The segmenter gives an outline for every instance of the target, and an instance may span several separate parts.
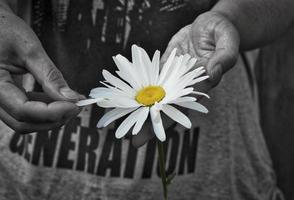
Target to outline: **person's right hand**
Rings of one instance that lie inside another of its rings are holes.
[[[21,133],[28,133],[43,130],[47,130],[61,126],[67,121],[78,114],[80,110],[74,103],[83,97],[69,88],[61,73],[56,67],[46,53],[37,37],[28,25],[21,19],[9,11],[0,8],[0,119],[11,128]],[[39,84],[41,85],[45,93],[28,93],[22,88],[17,86],[12,77],[15,75],[23,74],[28,72],[31,73]]]

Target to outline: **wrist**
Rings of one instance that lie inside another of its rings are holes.
[[[240,50],[248,50],[257,47],[254,45],[259,44],[258,39],[260,35],[264,35],[264,30],[262,29],[263,25],[259,23],[259,19],[255,16],[261,16],[261,14],[253,15],[254,11],[251,10],[252,13],[245,12],[243,8],[251,9],[245,6],[237,3],[232,2],[228,5],[228,1],[220,1],[220,3],[215,5],[215,7],[213,7],[211,11],[226,18],[235,28],[239,34],[240,42]]]
[[[218,13],[226,17],[235,26],[238,31],[240,35],[240,46],[241,50],[248,50],[260,47],[278,38],[282,34],[290,27],[291,23],[294,19],[294,15],[293,11],[294,5],[294,0],[283,0],[279,1],[273,0],[266,0],[268,1],[258,0],[253,1],[243,0],[236,1],[232,0],[220,0],[210,11]]]

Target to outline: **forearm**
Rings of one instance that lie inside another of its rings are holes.
[[[255,48],[266,44],[271,41],[275,39],[286,31],[290,26],[294,19],[294,0],[239,0],[220,0],[215,6],[212,11],[220,13],[229,19],[236,27],[239,32],[240,36],[240,50],[247,50]]]

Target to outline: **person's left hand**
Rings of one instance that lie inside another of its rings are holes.
[[[237,60],[239,53],[239,34],[233,23],[229,21],[226,17],[218,13],[210,11],[198,16],[192,24],[186,26],[176,33],[170,41],[161,59],[162,62],[165,62],[173,49],[177,47],[177,54],[180,55],[188,54],[198,59],[196,63],[195,68],[202,66],[206,68],[206,73],[210,78],[196,85],[195,84],[196,90],[200,90],[200,92],[207,92],[221,81],[222,75],[234,66]]]
[[[189,54],[193,57],[196,57],[198,60],[195,66],[195,68],[202,66],[206,68],[206,73],[210,78],[202,82],[198,83],[195,87],[196,90],[202,92],[207,92],[219,83],[223,74],[233,67],[237,60],[239,52],[239,33],[233,24],[224,16],[218,13],[209,11],[196,18],[196,20],[191,24],[184,27],[172,37],[160,61],[164,63],[167,59],[173,49],[177,48],[177,55]],[[133,137],[133,145],[137,147],[141,146],[151,139],[154,135],[150,129],[153,126],[150,124],[137,135]]]

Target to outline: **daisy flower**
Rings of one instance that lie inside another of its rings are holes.
[[[197,58],[192,58],[188,54],[176,56],[176,49],[174,49],[160,70],[160,52],[156,51],[151,61],[146,51],[142,48],[134,45],[132,47],[132,62],[121,55],[114,56],[113,59],[118,69],[116,73],[118,77],[105,70],[101,71],[106,81],[100,82],[106,87],[99,87],[92,89],[89,96],[92,98],[78,102],[77,105],[82,106],[94,103],[101,107],[113,109],[105,114],[99,121],[97,125],[98,128],[105,127],[114,121],[126,115],[128,115],[116,130],[115,137],[120,138],[125,136],[129,130],[133,127],[132,134],[137,135],[150,114],[155,135],[161,141],[166,141],[166,136],[161,117],[161,111],[172,119],[187,128],[191,128],[191,123],[190,119],[173,105],[195,110],[206,114],[208,111],[205,107],[196,101],[195,94],[209,97],[208,95],[194,90],[193,85],[208,78],[205,74],[204,67],[194,68]]]

